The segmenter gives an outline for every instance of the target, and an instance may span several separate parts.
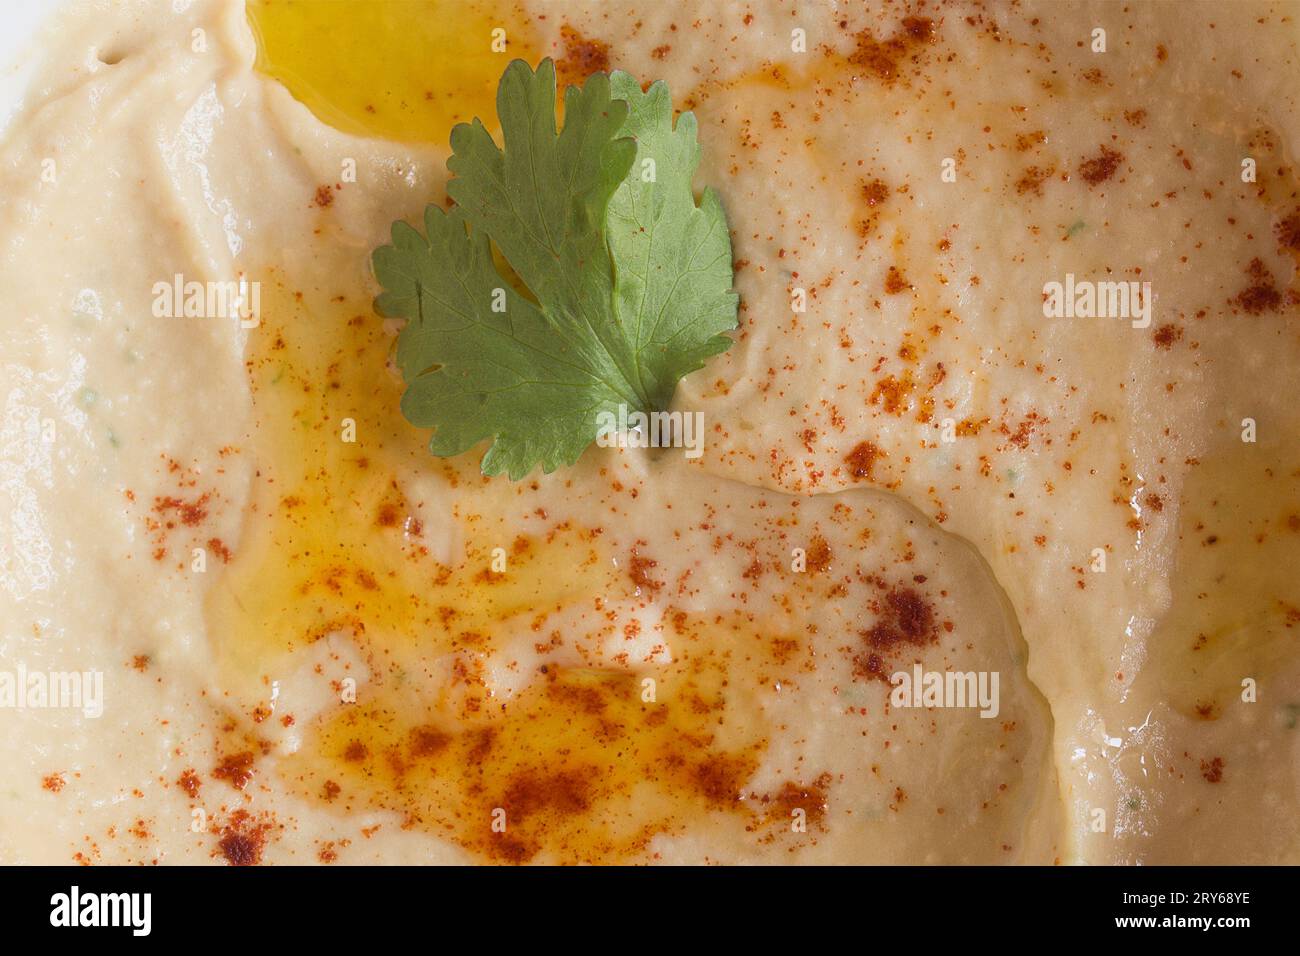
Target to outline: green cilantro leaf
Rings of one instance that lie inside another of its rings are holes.
[[[375,250],[372,263],[383,291],[374,304],[380,315],[407,319],[398,337],[397,362],[407,383],[401,411],[414,425],[433,429],[429,448],[436,456],[458,455],[486,438],[493,440],[481,464],[484,474],[521,478],[540,462],[545,472],[575,462],[596,436],[599,412],[663,410],[671,399],[677,380],[732,343],[723,333],[736,325],[730,244],[725,217],[716,193],[706,190],[697,208],[690,183],[700,156],[692,114],[681,115],[674,131],[668,88],[658,82],[646,92],[627,74],[593,74],[582,88],[566,88],[563,129],[556,132],[554,64],[545,59],[535,73],[521,60],[508,65],[496,96],[504,147],[498,147],[479,120],[453,128],[448,193],[455,203],[449,212],[431,204],[425,210],[425,236],[404,222],[394,223],[391,244]],[[517,290],[493,259],[494,246],[527,292]]]
[[[637,140],[637,156],[631,172],[616,191],[607,211],[608,241],[615,260],[615,310],[623,335],[633,344],[639,391],[653,410],[667,408],[679,378],[703,366],[708,358],[729,348],[733,341],[723,333],[737,327],[738,296],[732,291],[733,269],[730,239],[725,214],[716,192],[706,187],[698,208],[691,184],[701,156],[693,113],[683,113],[673,127],[671,98],[666,84],[658,80],[644,94],[638,82],[627,73],[616,72],[610,77],[614,96],[627,102],[631,110],[621,132]]]

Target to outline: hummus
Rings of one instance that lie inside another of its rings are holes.
[[[1300,443],[1290,387],[1300,358],[1298,25],[1286,4],[873,5],[524,3],[352,4],[75,2],[50,21],[0,146],[0,542],[0,862],[13,863],[347,862],[1278,863],[1299,861],[1300,657]],[[613,67],[666,83],[699,120],[701,176],[726,202],[742,309],[735,345],[678,386],[675,409],[703,417],[697,450],[591,446],[575,467],[514,482],[478,474],[479,452],[444,461],[397,412],[403,386],[389,359],[396,328],[373,314],[369,256],[398,218],[418,223],[426,202],[444,202],[449,125],[476,115],[493,125],[492,89],[511,57],[555,57],[563,83]]]

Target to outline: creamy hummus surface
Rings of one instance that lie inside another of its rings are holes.
[[[1300,8],[1293,4],[418,3],[372,5],[73,2],[48,21],[0,147],[0,863],[660,862],[681,863],[1300,863],[1300,421],[1292,394],[1300,361]],[[390,358],[397,325],[374,314],[370,252],[445,196],[450,125],[479,115],[495,130],[492,90],[509,59],[551,56],[565,83],[610,68],[668,82],[677,106],[697,114],[704,183],[720,193],[731,227],[741,319],[734,346],[678,385],[674,409],[703,415],[704,450],[590,447],[576,466],[514,482],[479,474],[481,451],[441,460],[397,410],[403,386]],[[896,700],[895,676],[971,675],[967,704]]]

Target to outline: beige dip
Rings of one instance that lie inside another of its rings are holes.
[[[538,4],[477,9],[464,23],[521,25],[513,56],[555,56],[566,79],[612,67],[663,80],[699,119],[704,181],[722,193],[733,232],[741,322],[736,345],[678,388],[677,408],[704,413],[705,451],[590,449],[575,468],[514,483],[477,474],[478,453],[439,461],[396,411],[402,385],[386,361],[394,330],[371,312],[370,251],[444,195],[447,123],[430,123],[425,147],[336,131],[261,71],[241,2],[75,4],[48,23],[32,78],[0,144],[0,804],[0,863],[542,862],[1300,863],[1296,797],[1300,774],[1300,422],[1293,393],[1300,360],[1300,126],[1296,8],[1281,4],[967,4],[845,11],[828,4]],[[997,712],[890,704],[890,674],[920,671],[997,675]],[[1047,283],[1149,282],[1131,317],[1045,316]],[[219,284],[196,316],[158,299],[177,280]],[[83,694],[80,706],[43,706],[27,693],[31,679]],[[493,84],[509,56],[483,55],[472,69]],[[380,92],[380,112],[422,108]]]

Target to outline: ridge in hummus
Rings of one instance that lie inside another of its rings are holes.
[[[103,709],[35,706],[0,708],[0,862],[980,863],[1295,862],[1300,620],[1297,419],[1288,397],[1297,355],[1296,27],[1284,6],[1249,2],[1220,13],[1235,29],[1210,29],[1217,7],[933,4],[709,7],[613,3],[336,4],[206,1],[69,7],[42,38],[45,54],[0,143],[0,397],[0,672],[100,675]],[[495,83],[510,57],[554,57],[564,83],[610,68],[664,81],[699,120],[704,180],[722,189],[733,231],[741,320],[734,347],[680,384],[675,407],[705,415],[705,452],[590,448],[575,467],[514,482],[479,475],[478,452],[443,461],[397,411],[403,384],[390,359],[396,328],[373,313],[369,252],[444,196],[449,126],[492,115]],[[1152,323],[1044,317],[1041,289],[1069,275],[1151,282]],[[970,707],[921,697],[924,675],[970,675]],[[1122,43],[1102,60],[1076,41],[1100,18]],[[806,53],[790,48],[791,12],[807,33]],[[1258,158],[1258,181],[1238,180],[1244,155]],[[893,686],[899,673],[918,684],[914,701]]]

